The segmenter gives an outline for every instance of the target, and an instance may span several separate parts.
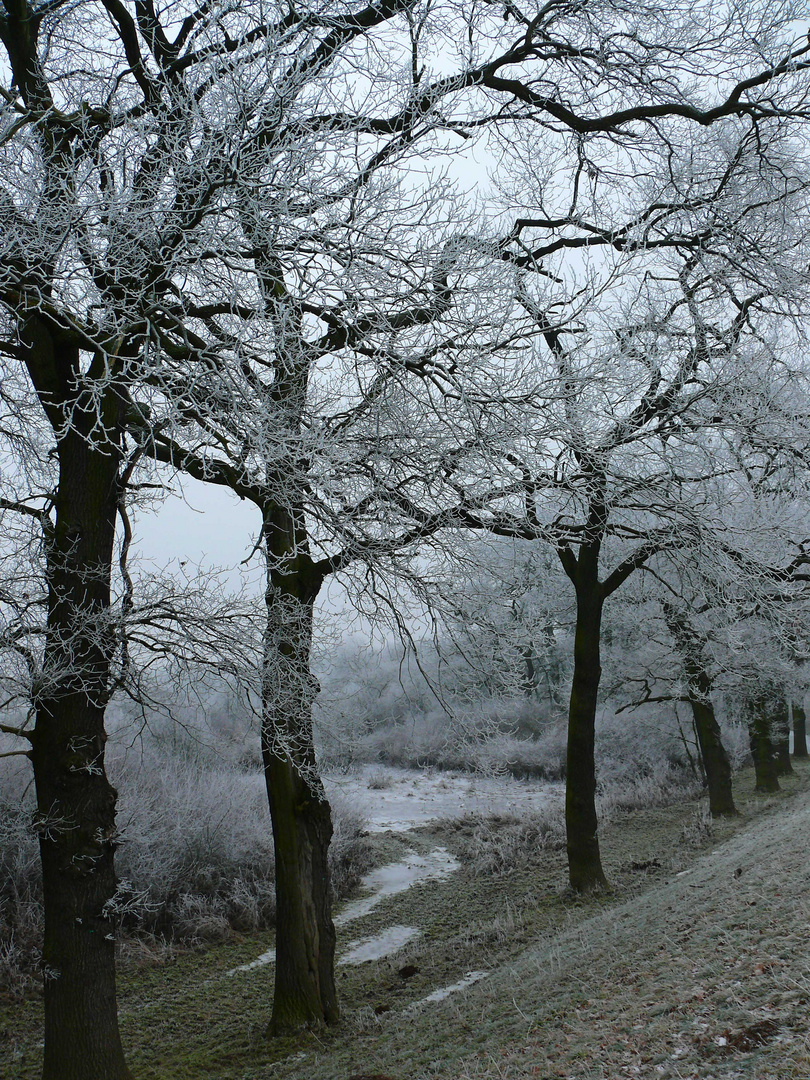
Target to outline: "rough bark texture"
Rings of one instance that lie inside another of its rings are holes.
[[[601,862],[595,801],[596,789],[595,766],[595,721],[598,691],[601,674],[600,640],[603,600],[599,582],[581,580],[577,585],[577,614],[574,669],[570,702],[566,767],[566,830],[570,886],[579,893],[609,887]]]
[[[672,635],[684,665],[690,705],[692,709],[699,748],[709,794],[710,812],[717,816],[731,816],[737,813],[733,797],[732,774],[731,766],[725,749],[711,699],[712,683],[711,676],[702,660],[700,639],[683,611],[676,610],[671,604],[664,604],[664,611],[669,631]]]
[[[808,753],[806,731],[806,714],[803,705],[794,703],[792,708],[793,714],[794,756],[798,758],[804,758],[808,757]]]
[[[263,756],[274,838],[277,910],[275,987],[272,1016],[268,1031],[273,1036],[338,1020],[339,1012],[334,976],[335,929],[332,923],[328,850],[332,834],[331,810],[317,772],[310,710],[318,687],[310,671],[313,607],[321,582],[307,553],[302,514],[275,507],[265,514],[265,536],[268,554],[267,629],[263,711]]]
[[[769,703],[766,698],[758,696],[748,701],[748,722],[750,746],[755,768],[756,785],[755,790],[761,792],[774,792],[780,789],[776,768],[775,757],[771,736],[771,724],[769,710]]]
[[[105,401],[72,402],[71,425],[57,440],[59,472],[54,524],[46,536],[48,611],[42,685],[36,700],[36,720],[31,752],[37,796],[37,824],[42,862],[45,927],[43,949],[45,1031],[44,1080],[126,1080],[131,1076],[124,1060],[117,1020],[112,899],[117,888],[114,867],[116,792],[106,777],[104,717],[114,639],[107,619],[110,603],[110,570],[114,540],[119,459],[115,440],[106,442],[100,432],[99,413],[108,408],[106,433],[116,432],[118,401],[112,393]],[[61,384],[63,402],[78,371],[77,351],[60,348],[41,325],[28,327],[29,365],[50,415]]]

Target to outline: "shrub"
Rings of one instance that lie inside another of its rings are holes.
[[[147,936],[189,944],[222,940],[237,932],[250,932],[275,924],[274,864],[272,835],[263,776],[224,763],[217,769],[186,754],[179,760],[149,744],[140,746],[138,753],[113,747],[109,756],[110,776],[120,792],[118,820],[120,846],[115,859],[120,884],[112,903],[123,937]],[[37,966],[42,929],[41,887],[38,847],[31,823],[35,800],[26,773],[4,761],[0,827],[0,984],[18,994],[25,991]],[[343,795],[333,801],[335,832],[329,856],[335,896],[344,896],[369,867],[369,847],[362,812]]]
[[[547,807],[519,818],[511,815],[499,815],[487,817],[469,816],[447,826],[458,831],[461,858],[478,876],[502,876],[525,868],[530,865],[538,852],[545,849],[559,850],[565,847],[565,825],[562,801],[556,801]]]
[[[597,812],[602,821],[610,820],[617,812],[653,807],[667,806],[700,793],[703,784],[690,772],[666,761],[660,761],[638,769],[635,774],[626,772],[623,767],[611,770],[609,761],[606,767],[600,768],[597,789]]]

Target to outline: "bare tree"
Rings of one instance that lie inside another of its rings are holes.
[[[582,891],[606,885],[599,852],[595,806],[594,725],[600,677],[600,636],[604,602],[630,575],[664,552],[705,543],[704,536],[724,523],[706,516],[704,486],[725,464],[717,460],[710,432],[739,422],[740,372],[770,363],[774,320],[789,317],[803,297],[803,232],[788,216],[803,203],[806,183],[783,132],[774,128],[766,141],[760,128],[718,131],[709,154],[696,169],[694,152],[668,150],[661,188],[654,185],[653,159],[636,189],[642,200],[635,213],[616,225],[620,197],[591,160],[589,194],[576,185],[569,211],[554,213],[551,189],[530,187],[541,209],[520,221],[520,240],[537,262],[580,246],[619,254],[591,261],[591,282],[562,296],[549,284],[539,296],[530,285],[518,297],[536,324],[547,351],[535,360],[548,385],[556,377],[556,404],[543,415],[544,430],[525,428],[506,460],[525,499],[521,515],[513,499],[504,498],[501,511],[479,516],[479,524],[506,535],[541,538],[553,544],[576,592],[577,618],[573,683],[570,703],[566,809],[571,887]],[[603,571],[610,547],[613,567]],[[557,429],[549,431],[549,415],[556,417]],[[526,160],[532,160],[531,145],[522,151]]]
[[[361,395],[349,407],[363,415],[377,396],[376,373],[415,368],[427,380],[444,345],[388,352],[388,333],[421,326],[446,306],[457,244],[416,266],[403,297],[399,271],[369,310],[350,273],[367,242],[360,232],[331,254],[330,218],[346,226],[359,193],[374,185],[379,166],[395,168],[424,134],[443,152],[490,120],[534,115],[548,129],[583,135],[646,129],[672,116],[707,125],[725,117],[802,111],[807,48],[768,34],[790,24],[788,5],[734,5],[723,25],[707,33],[693,4],[508,7],[509,21],[494,12],[393,1],[291,7],[127,4],[121,0],[2,0],[0,32],[5,54],[0,175],[2,350],[6,365],[20,365],[34,391],[54,449],[52,487],[33,508],[44,522],[47,601],[42,679],[34,688],[35,724],[18,732],[29,740],[37,790],[45,902],[45,1078],[128,1077],[117,1029],[113,945],[115,795],[104,770],[104,716],[117,641],[109,594],[116,521],[134,460],[158,445],[175,464],[193,469],[198,443],[171,442],[179,425],[199,426],[218,444],[222,464],[202,471],[249,497],[238,454],[262,468],[262,531],[268,558],[268,650],[285,657],[298,689],[292,701],[287,685],[267,686],[277,723],[265,740],[275,792],[287,791],[284,814],[293,813],[280,861],[319,873],[330,826],[320,789],[305,779],[311,758],[307,710],[314,687],[306,668],[311,604],[324,573],[346,564],[345,548],[322,566],[308,551],[309,448],[308,373],[342,348],[357,358]],[[275,1028],[336,1017],[328,905],[299,883],[279,910],[284,928],[293,927],[288,964],[280,956]],[[226,426],[210,432],[205,419],[233,405],[229,374],[257,390],[275,443],[245,446]],[[326,280],[316,300],[308,288],[326,257],[344,268],[338,291]],[[460,59],[451,75],[440,73],[451,42]],[[387,237],[394,251],[412,225],[411,219]]]

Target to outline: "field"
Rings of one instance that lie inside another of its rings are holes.
[[[662,807],[614,812],[602,831],[603,853],[613,892],[582,901],[565,890],[565,859],[555,827],[554,789],[519,819],[477,804],[471,814],[388,829],[373,823],[370,836],[377,868],[347,903],[337,908],[339,981],[344,1019],[337,1028],[271,1044],[264,1039],[273,979],[270,934],[245,934],[201,948],[128,946],[121,957],[119,994],[123,1037],[136,1080],[294,1080],[347,1080],[351,1078],[482,1080],[537,1077],[604,1078],[624,1077],[777,1080],[810,1077],[806,1016],[810,992],[810,775],[802,763],[777,796],[755,796],[750,771],[737,773],[738,820],[710,822],[696,799]],[[41,1004],[35,993],[22,1000],[4,1000],[0,1006],[0,1076],[25,1080],[38,1076],[41,1041]],[[382,772],[366,777],[368,799],[410,782],[415,806],[420,802],[420,781]],[[443,778],[433,776],[421,785],[430,792]]]

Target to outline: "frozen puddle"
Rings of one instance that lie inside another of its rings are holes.
[[[377,960],[397,952],[409,942],[419,935],[420,931],[416,928],[399,925],[395,925],[387,928],[379,934],[349,943],[348,950],[338,961],[338,965],[358,965],[368,961]]]
[[[340,926],[367,915],[385,898],[402,892],[414,885],[445,878],[460,868],[458,860],[444,848],[440,847],[423,856],[413,852],[405,859],[400,862],[389,864],[374,870],[362,879],[361,887],[372,891],[370,895],[349,903],[334,919],[335,925]]]
[[[470,971],[461,980],[449,986],[435,990],[424,998],[408,1006],[408,1009],[412,1009],[422,1005],[441,1002],[454,993],[463,990],[488,976],[489,972],[475,971]]]
[[[405,891],[414,885],[445,878],[460,868],[458,860],[444,848],[440,847],[423,856],[413,851],[404,860],[375,869],[361,880],[361,887],[370,893],[348,904],[334,918],[335,926],[342,926],[368,914],[385,898]],[[412,938],[418,931],[405,927],[393,927],[374,938],[351,943],[349,952],[338,962],[355,964],[387,955],[404,945],[410,937],[386,951],[373,955],[363,955],[361,959],[347,959],[361,948],[371,948],[371,943],[383,938],[395,931],[409,931]],[[226,972],[227,976],[250,971],[275,961],[275,949],[271,948],[251,962],[236,967]]]
[[[361,801],[368,818],[368,832],[404,832],[443,819],[455,820],[470,814],[513,814],[540,810],[561,799],[563,790],[561,784],[529,780],[517,780],[510,777],[494,777],[448,772],[412,770],[376,764],[363,766],[355,774],[325,776],[324,781],[329,798],[346,798],[351,802]]]

